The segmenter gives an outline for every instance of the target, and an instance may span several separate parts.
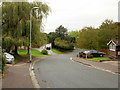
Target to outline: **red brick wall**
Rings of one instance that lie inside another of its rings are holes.
[[[109,56],[110,56],[116,57],[116,53],[117,55],[116,51],[113,51],[109,50]]]

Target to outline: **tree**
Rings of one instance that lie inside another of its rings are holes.
[[[73,50],[74,47],[73,44],[66,40],[62,40],[59,36],[58,38],[56,38],[54,42],[55,44],[55,46],[53,46],[61,51],[68,50]]]
[[[79,34],[77,40],[77,47],[87,49],[94,49],[98,50],[103,49],[108,49],[107,43],[112,39],[116,39],[116,37],[118,34],[118,29],[120,26],[118,22],[114,22],[111,20],[105,20],[100,26],[99,28],[87,27],[86,27],[79,31]]]
[[[77,45],[79,48],[88,49],[98,49],[98,44],[97,40],[98,36],[97,32],[98,30],[92,27],[86,27],[81,30],[80,31],[79,35],[77,39]]]
[[[42,37],[40,36],[41,34],[40,29],[41,31],[42,25],[42,21],[44,17],[47,17],[48,13],[50,10],[48,6],[49,5],[44,4],[41,2],[36,2],[32,3],[26,2],[3,2],[3,8],[2,6],[3,12],[2,14],[3,18],[3,22],[2,20],[3,28],[3,47],[7,42],[8,44],[9,45],[5,46],[5,50],[7,47],[7,49],[14,45],[15,47],[15,54],[17,54],[17,50],[18,46],[24,45],[25,46],[29,46],[29,36],[30,38],[29,33],[30,33],[29,30],[30,16],[30,12],[31,8],[37,6],[41,8],[39,9],[37,14],[35,10],[33,10],[32,25],[32,45],[35,45],[33,44],[40,46],[42,42],[43,45],[42,39],[41,38],[43,38],[43,34]],[[11,50],[7,50],[8,53]]]
[[[73,31],[69,32],[69,34],[72,38],[73,37],[77,38],[79,34],[79,31]]]
[[[57,37],[61,37],[62,39],[66,38],[64,37],[67,36],[68,32],[67,34],[67,28],[65,28],[61,25],[55,30]]]
[[[69,31],[69,36],[70,36],[72,41],[71,42],[75,43],[76,48],[77,46],[77,42],[76,41],[79,35],[79,31],[71,31],[70,33]]]
[[[111,20],[105,20],[102,24],[99,29],[99,35],[98,33],[99,39],[98,43],[99,41],[99,45],[100,49],[108,49],[107,43],[112,39],[116,39],[116,35],[118,34],[117,29],[118,31],[118,23],[114,22]]]

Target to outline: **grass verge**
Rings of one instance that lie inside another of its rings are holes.
[[[55,53],[60,54],[64,54],[70,52],[72,52],[72,50],[66,51],[59,51],[58,49],[52,48],[52,51]]]
[[[31,56],[27,54],[27,50],[18,50],[18,54],[20,55],[14,55],[15,58],[14,63],[16,63],[22,60],[23,60],[27,59]],[[40,52],[40,51],[33,49],[32,50],[32,56],[47,56],[49,55],[45,55]]]
[[[87,60],[95,61],[99,61],[110,60],[110,58],[108,57],[97,57],[93,58],[88,58]]]
[[[34,49],[30,50],[32,51],[32,56],[47,56],[49,55],[45,55],[40,52],[40,51]],[[27,54],[27,50],[18,50],[18,54],[22,55],[26,55]]]

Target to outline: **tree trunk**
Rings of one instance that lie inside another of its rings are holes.
[[[29,49],[29,45],[27,48],[28,53],[27,51],[27,54],[30,54]]]
[[[6,51],[6,52],[10,53],[10,48],[12,47],[8,47]]]
[[[16,45],[15,47],[15,54],[18,55],[18,53],[17,50],[18,52],[18,47]]]

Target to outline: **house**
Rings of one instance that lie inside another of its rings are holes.
[[[115,58],[120,59],[120,40],[110,40],[108,44],[107,44],[109,47],[109,53],[108,53],[110,58],[113,58],[117,59]]]

